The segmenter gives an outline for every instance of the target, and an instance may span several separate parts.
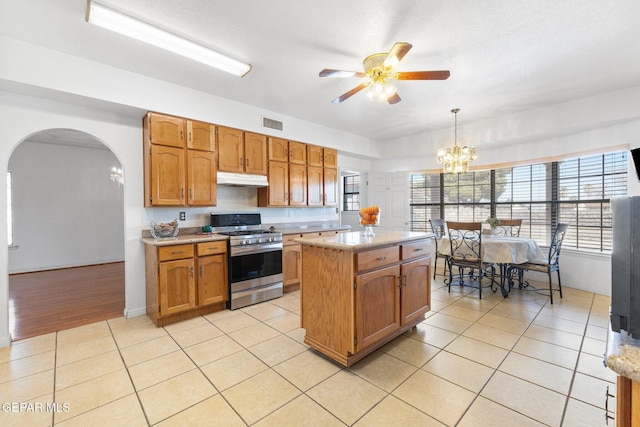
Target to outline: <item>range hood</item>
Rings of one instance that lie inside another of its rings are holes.
[[[217,172],[217,184],[220,185],[232,186],[253,187],[267,187],[268,185],[267,177],[264,175],[257,175],[236,173],[222,172]]]

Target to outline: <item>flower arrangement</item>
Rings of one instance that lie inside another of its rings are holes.
[[[499,219],[493,217],[489,217],[486,221],[490,226],[493,229],[500,224],[500,223]]]

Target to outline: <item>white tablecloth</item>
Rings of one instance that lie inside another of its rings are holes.
[[[546,255],[537,244],[535,240],[528,238],[487,235],[482,235],[482,254],[484,262],[503,264],[518,264],[526,262],[538,262],[546,260]],[[439,242],[438,246],[439,252],[445,255],[451,255],[451,247],[448,235],[444,236]]]

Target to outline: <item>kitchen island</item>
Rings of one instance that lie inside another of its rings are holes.
[[[424,319],[424,314],[430,310],[431,234],[418,232],[391,231],[378,233],[372,237],[366,236],[361,232],[342,233],[326,237],[312,238],[304,237],[295,239],[302,247],[301,322],[306,332],[304,342],[321,353],[344,366],[349,366],[389,341],[413,327]]]

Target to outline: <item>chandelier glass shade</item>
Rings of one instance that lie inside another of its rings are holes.
[[[124,178],[123,171],[121,168],[113,166],[111,170],[110,177],[112,181],[112,182],[117,183],[119,187],[120,186],[124,184]]]
[[[453,146],[440,149],[437,153],[437,159],[438,163],[443,165],[443,173],[462,173],[468,171],[470,163],[476,159],[476,151],[474,146],[467,146],[467,145],[460,147],[457,144],[457,114],[460,109],[454,109],[451,111],[455,116],[455,128],[454,144]]]

